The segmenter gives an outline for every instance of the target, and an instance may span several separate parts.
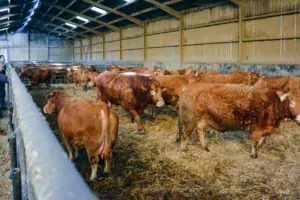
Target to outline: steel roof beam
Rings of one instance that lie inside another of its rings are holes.
[[[154,5],[164,11],[176,18],[179,19],[181,19],[181,13],[165,5],[164,4],[159,2],[155,0],[143,0],[149,3]]]
[[[237,6],[238,7],[240,7],[242,3],[240,0],[228,0]]]
[[[73,30],[74,29],[70,29],[63,27],[59,27],[61,29],[74,33],[76,35],[83,37],[87,39],[90,39],[90,36],[83,34],[80,33]],[[51,26],[56,28],[57,27],[59,26],[58,25],[48,22],[41,21],[34,18],[31,19],[37,22]]]
[[[76,16],[80,16],[87,19],[91,21],[93,21],[97,23],[107,27],[117,32],[120,32],[120,28],[119,28],[115,26],[102,21],[96,19],[85,15],[71,10],[58,5],[52,5],[54,7],[65,12],[67,12]],[[44,4],[48,6],[49,6],[52,4],[44,3],[46,2],[41,2]]]
[[[103,5],[99,3],[89,0],[81,0],[85,2],[93,5],[109,12],[119,15],[128,20],[131,21],[136,24],[142,27],[144,27],[144,22],[134,17],[121,12],[115,9],[113,9],[109,7]]]
[[[54,16],[47,13],[46,15],[53,18],[57,19],[66,23],[70,23],[75,25],[76,26],[89,31],[94,33],[98,35],[103,35],[103,33],[99,31],[89,28],[80,24],[75,23],[69,20],[64,19],[60,17]],[[41,14],[41,12],[37,11],[37,12]]]
[[[32,26],[34,25],[30,24],[29,23],[29,28],[32,30],[34,30],[47,34],[51,36],[52,35],[53,36],[60,37],[66,39],[70,39],[66,36],[60,35],[59,34],[50,32],[46,30],[41,30],[38,28]]]
[[[43,28],[44,30],[49,31],[50,35],[52,31],[53,32],[59,35],[64,35],[66,37],[74,39],[79,39],[74,36],[64,33],[57,31],[55,31],[51,29],[47,28]]]
[[[149,7],[151,8],[147,8],[143,10],[136,12],[130,15],[133,16],[138,16],[138,15],[153,11],[153,10],[157,10],[159,8],[155,7]],[[171,5],[179,2],[186,1],[184,0],[173,0],[169,1],[162,4],[169,6],[167,5]],[[121,21],[125,19],[123,18],[119,18],[121,19],[117,19],[110,22],[108,23],[111,24],[116,23]],[[123,7],[127,5],[128,3],[127,4],[123,4],[116,7],[113,9],[118,9]],[[97,27],[94,28],[97,29],[102,27],[104,26],[99,26]],[[99,18],[102,16],[97,17]]]

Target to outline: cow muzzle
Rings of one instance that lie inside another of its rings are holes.
[[[297,115],[295,119],[295,120],[299,125],[300,123],[300,115]]]
[[[163,99],[161,100],[159,100],[156,104],[157,107],[161,107],[164,106],[165,103]]]

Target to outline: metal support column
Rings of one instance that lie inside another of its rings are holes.
[[[83,58],[83,56],[82,47],[83,49],[82,44],[82,40],[80,40],[80,59],[82,62]]]
[[[90,41],[89,47],[90,55],[90,60],[92,60],[92,38],[91,36]]]
[[[143,53],[144,63],[147,59],[146,50],[147,47],[146,42],[146,28],[147,24],[146,23],[143,29],[143,42],[144,40],[143,45]]]
[[[103,39],[102,43],[103,45],[102,46],[103,60],[105,60],[105,34],[103,34],[103,38],[101,39]]]
[[[183,34],[183,19],[181,18],[179,19],[180,25],[180,68],[183,62],[183,39],[184,41]]]
[[[120,60],[124,59],[123,58],[122,47],[122,29],[120,32],[120,41],[119,39],[120,45],[119,47],[120,51]]]
[[[241,64],[243,59],[243,40],[244,32],[243,17],[243,6],[239,6],[239,52],[238,63]]]

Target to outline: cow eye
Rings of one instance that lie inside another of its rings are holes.
[[[294,107],[295,106],[295,102],[293,101],[291,101],[290,104],[291,107]]]
[[[155,91],[151,91],[151,95],[155,95]]]

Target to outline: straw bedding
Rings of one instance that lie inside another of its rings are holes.
[[[300,198],[300,129],[293,121],[286,121],[281,124],[280,133],[270,136],[260,150],[258,159],[250,159],[251,145],[248,133],[240,132],[219,133],[213,130],[208,130],[207,139],[211,152],[207,152],[201,149],[196,133],[193,134],[187,152],[181,152],[175,142],[177,129],[177,110],[169,106],[159,110],[154,120],[151,115],[151,111],[146,111],[141,117],[147,132],[145,136],[138,135],[136,125],[131,123],[130,117],[121,109],[117,109],[120,116],[119,136],[118,141],[113,151],[112,177],[103,173],[104,164],[102,160],[99,166],[97,181],[89,182],[90,166],[85,152],[81,151],[79,159],[75,163],[79,171],[87,182],[93,192],[101,198],[110,199],[295,199]],[[57,85],[53,87],[68,94],[80,97],[93,99],[97,96],[93,90],[83,91],[75,90],[73,85]],[[40,88],[29,90],[40,109],[46,104],[45,97],[49,90]],[[56,116],[45,116],[58,139],[62,141],[58,128]]]

